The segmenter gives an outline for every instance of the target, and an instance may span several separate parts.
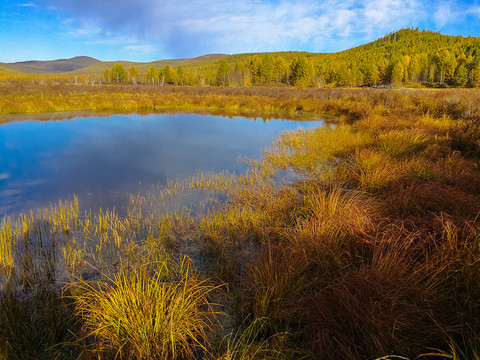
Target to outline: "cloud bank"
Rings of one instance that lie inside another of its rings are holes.
[[[480,16],[478,7],[463,4],[459,1],[407,0],[298,0],[294,1],[276,0],[179,0],[43,0],[44,5],[57,10],[65,16],[65,26],[70,33],[89,42],[115,44],[126,50],[161,54],[172,57],[190,57],[210,53],[235,53],[265,51],[304,50],[319,52],[330,52],[337,51],[369,41],[401,28],[425,24],[425,19],[438,27],[446,26],[451,19],[459,20],[460,16]]]

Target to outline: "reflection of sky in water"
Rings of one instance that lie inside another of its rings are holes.
[[[114,115],[107,118],[92,117],[61,121],[28,121],[8,123],[0,126],[0,213],[24,210],[57,201],[61,198],[71,198],[74,193],[81,199],[90,200],[91,204],[111,208],[114,204],[111,199],[114,194],[136,193],[157,184],[165,184],[167,179],[181,179],[201,171],[210,172],[226,170],[239,172],[245,169],[246,165],[237,161],[239,157],[261,157],[262,149],[270,145],[275,136],[286,130],[319,126],[321,122],[298,122],[281,120],[261,121],[237,117],[233,118],[215,116],[178,114],[174,115]]]

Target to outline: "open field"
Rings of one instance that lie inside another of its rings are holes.
[[[411,359],[478,359],[480,355],[480,172],[480,90],[449,90],[299,89],[284,87],[217,88],[109,86],[0,84],[1,114],[65,111],[208,111],[226,114],[307,119],[330,116],[335,126],[283,133],[260,159],[251,159],[252,169],[243,175],[217,174],[171,183],[154,193],[132,198],[124,218],[112,210],[89,211],[75,200],[5,220],[0,225],[1,308],[0,317],[0,358],[113,359],[377,359],[395,355]],[[228,201],[215,203],[198,212],[163,213],[164,204],[184,192],[223,193]],[[284,171],[297,180],[285,181]]]

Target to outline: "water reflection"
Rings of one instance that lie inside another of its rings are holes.
[[[55,202],[60,198],[71,199],[75,193],[85,207],[117,207],[131,193],[136,194],[159,184],[165,184],[168,179],[176,180],[191,176],[200,171],[206,172],[231,171],[240,172],[247,168],[245,164],[236,160],[240,157],[259,157],[263,148],[270,145],[273,139],[284,130],[321,126],[322,122],[298,122],[282,120],[260,121],[238,117],[230,118],[216,116],[184,114],[168,115],[111,115],[107,117],[80,117],[72,120],[40,121],[17,121],[0,125],[0,214],[23,211]]]

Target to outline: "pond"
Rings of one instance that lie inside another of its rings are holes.
[[[239,172],[244,171],[248,165],[238,159],[260,157],[264,148],[269,146],[281,131],[322,126],[322,121],[299,122],[288,120],[269,120],[189,114],[158,114],[144,115],[120,115],[81,117],[71,119],[42,121],[36,120],[13,121],[0,125],[0,217],[49,205],[61,199],[71,199],[75,193],[83,207],[98,207],[111,208],[118,205],[119,200],[127,194],[138,194],[154,186],[166,184],[167,180],[180,180],[201,172],[209,173],[222,171]]]

